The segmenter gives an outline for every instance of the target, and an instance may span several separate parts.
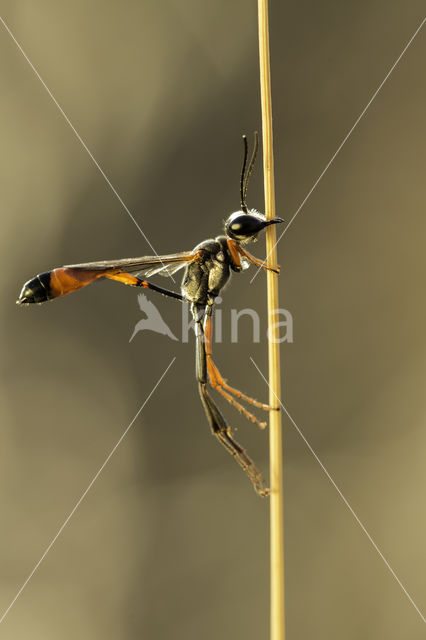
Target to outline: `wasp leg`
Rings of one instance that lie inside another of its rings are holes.
[[[258,495],[265,497],[269,494],[269,490],[265,485],[264,479],[242,447],[231,437],[231,430],[227,425],[224,418],[216,405],[210,396],[207,389],[207,361],[204,334],[202,324],[202,317],[203,313],[198,305],[193,305],[193,315],[195,320],[196,342],[196,376],[198,384],[200,396],[209,424],[213,433],[243,469],[249,477]]]
[[[253,264],[263,269],[271,271],[277,274],[281,273],[280,272],[280,265],[269,265],[265,262],[257,258],[241,247],[241,245],[238,245],[237,249],[239,253]]]
[[[219,440],[223,446],[227,449],[249,477],[253,485],[256,492],[262,497],[268,496],[270,492],[266,486],[262,476],[255,466],[253,462],[242,447],[232,438],[230,429],[224,421],[223,417],[209,395],[205,384],[199,384],[200,396],[212,429],[213,433]]]
[[[118,271],[120,272],[105,273],[103,277],[131,286],[146,288],[160,293],[165,296],[174,298],[181,301],[186,301],[182,295],[155,285],[147,281],[126,272]]]
[[[233,396],[228,393],[223,388],[223,386],[218,380],[214,369],[212,369],[212,363],[208,359],[207,363],[209,379],[209,382],[212,388],[215,389],[231,404],[243,415],[250,421],[257,425],[261,429],[265,429],[267,425],[267,421],[261,421],[236,400]]]
[[[212,320],[210,314],[206,314],[204,324],[204,331],[207,369],[210,384],[214,388],[226,398],[228,402],[234,406],[248,419],[263,429],[266,427],[266,422],[261,422],[250,412],[246,409],[229,394],[232,394],[252,405],[267,411],[276,409],[258,401],[248,396],[242,392],[230,386],[222,376],[212,359]]]
[[[280,269],[280,265],[269,265],[265,262],[257,258],[241,247],[241,245],[234,240],[228,238],[227,242],[230,253],[236,267],[236,269],[240,271],[242,267],[240,257],[241,255],[254,265],[264,269],[269,270],[279,275]]]

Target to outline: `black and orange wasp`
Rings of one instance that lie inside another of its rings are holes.
[[[267,496],[269,492],[260,473],[244,450],[232,436],[231,430],[207,389],[207,385],[216,390],[248,419],[262,428],[266,427],[266,422],[261,422],[238,401],[242,401],[266,411],[279,409],[257,401],[229,385],[220,373],[212,358],[212,317],[216,298],[228,281],[232,272],[240,272],[252,264],[260,268],[279,273],[279,265],[271,266],[250,254],[244,247],[248,243],[256,240],[259,233],[269,225],[284,222],[281,218],[266,219],[264,215],[253,209],[248,209],[246,203],[247,185],[255,162],[258,146],[258,137],[256,132],[254,149],[247,169],[248,148],[246,135],[244,137],[244,155],[240,183],[240,210],[233,213],[226,220],[224,229],[225,235],[203,241],[190,251],[166,255],[94,262],[64,266],[39,274],[24,284],[17,303],[23,305],[42,303],[78,290],[95,281],[107,278],[127,285],[146,288],[191,305],[196,338],[196,377],[201,399],[211,430],[225,448],[229,451],[251,479],[255,489],[260,496]],[[185,267],[180,294],[160,287],[138,276],[143,272],[147,277],[157,274],[170,276]]]

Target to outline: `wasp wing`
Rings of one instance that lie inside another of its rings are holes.
[[[155,266],[148,269],[143,272],[148,277],[154,275],[159,274],[166,277],[170,277],[178,271],[186,266],[187,262],[181,262],[177,263],[165,264],[159,266]]]
[[[112,270],[121,270],[127,272],[149,273],[151,275],[158,272],[164,271],[164,275],[170,275],[190,262],[197,257],[197,252],[190,251],[160,256],[149,256],[134,258],[93,262],[71,265],[64,265],[64,268],[76,270],[93,271],[105,272]]]

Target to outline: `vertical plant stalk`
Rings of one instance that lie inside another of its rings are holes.
[[[269,423],[270,435],[270,600],[270,640],[285,640],[284,579],[284,548],[282,440],[281,411],[271,411]],[[272,119],[268,12],[268,0],[258,0],[259,57],[262,118],[263,157],[265,208],[265,214],[268,220],[275,217],[275,200]],[[268,270],[267,275],[269,379],[269,405],[276,407],[280,405],[280,358],[278,337],[278,275]],[[266,247],[269,264],[277,264],[276,239],[275,225],[270,225],[266,231]]]

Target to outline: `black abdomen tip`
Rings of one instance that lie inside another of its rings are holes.
[[[46,272],[38,275],[24,284],[16,304],[24,304],[41,303],[51,299],[50,288],[50,272]]]

